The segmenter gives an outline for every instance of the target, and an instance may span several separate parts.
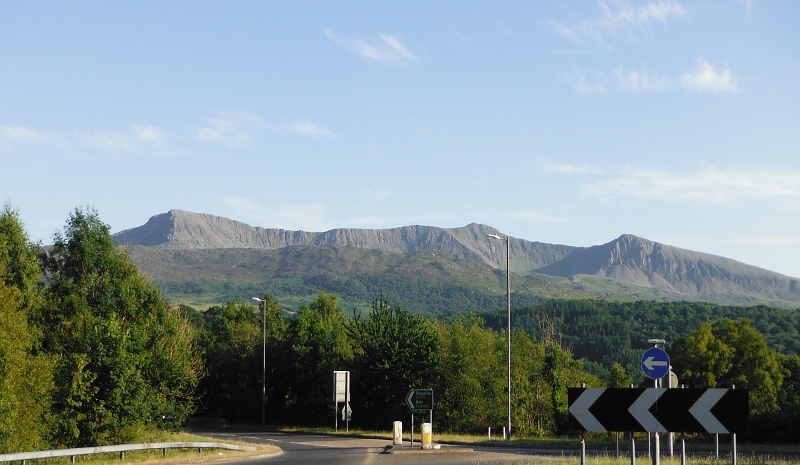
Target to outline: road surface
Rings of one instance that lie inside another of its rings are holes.
[[[291,434],[275,432],[246,431],[236,432],[199,432],[195,434],[222,439],[228,439],[256,443],[277,445],[284,453],[273,457],[243,458],[235,462],[248,465],[261,464],[267,465],[274,464],[367,465],[403,465],[419,463],[465,465],[483,464],[487,465],[537,463],[552,461],[554,457],[543,455],[532,455],[535,451],[528,449],[514,449],[444,445],[439,451],[421,451],[418,445],[412,449],[407,440],[403,446],[396,446],[387,454],[386,446],[392,444],[390,439],[370,439],[304,434]],[[580,460],[575,456],[576,463]]]

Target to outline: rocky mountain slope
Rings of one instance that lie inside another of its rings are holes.
[[[608,243],[590,247],[578,247],[540,243],[510,237],[512,272],[522,275],[533,275],[565,278],[579,289],[593,291],[598,295],[606,295],[610,283],[618,283],[617,293],[630,289],[650,289],[663,298],[746,304],[762,303],[790,308],[800,308],[800,287],[797,279],[721,257],[678,248],[630,235],[623,235]],[[336,229],[325,232],[311,232],[261,228],[213,215],[174,210],[152,217],[145,225],[115,234],[113,238],[122,244],[166,250],[208,250],[231,249],[276,250],[297,246],[340,247],[379,251],[392,254],[413,254],[424,251],[433,251],[460,259],[473,260],[495,268],[505,268],[505,243],[486,237],[499,232],[492,227],[473,223],[461,228],[442,228],[426,226],[411,226],[380,230],[358,229]]]

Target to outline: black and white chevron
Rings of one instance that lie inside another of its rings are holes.
[[[626,432],[742,433],[747,431],[749,419],[749,391],[719,388],[695,389],[630,388],[568,388],[569,411],[585,431],[597,432],[611,431]]]

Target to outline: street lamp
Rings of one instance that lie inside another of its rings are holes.
[[[262,315],[262,391],[262,426],[265,426],[265,412],[266,390],[266,320],[267,300],[256,297],[251,298],[263,304]]]
[[[506,276],[507,298],[507,321],[508,325],[507,330],[507,395],[508,402],[507,407],[507,426],[508,434],[507,439],[510,440],[511,436],[511,303],[510,280],[510,237],[505,235],[506,247]],[[488,234],[488,236],[498,240],[503,240],[498,234]]]

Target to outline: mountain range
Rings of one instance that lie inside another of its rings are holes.
[[[294,290],[312,296],[315,290],[335,291],[346,301],[370,301],[369,292],[392,293],[386,286],[407,289],[403,295],[433,294],[432,289],[476,295],[475,305],[488,305],[480,296],[501,297],[505,291],[506,244],[488,236],[492,234],[507,238],[494,227],[473,223],[457,229],[415,225],[389,229],[335,229],[321,233],[256,227],[219,216],[173,210],[151,217],[146,224],[114,234],[113,239],[128,247],[131,259],[175,300],[198,303],[199,294],[204,294],[207,302],[246,297],[239,295],[267,288],[287,298]],[[767,305],[793,309],[800,308],[800,289],[797,279],[719,256],[683,249],[626,234],[607,243],[589,247],[541,243],[507,236],[513,293],[518,303],[537,298],[594,298],[704,301],[732,305]],[[438,311],[459,312],[441,301]]]

